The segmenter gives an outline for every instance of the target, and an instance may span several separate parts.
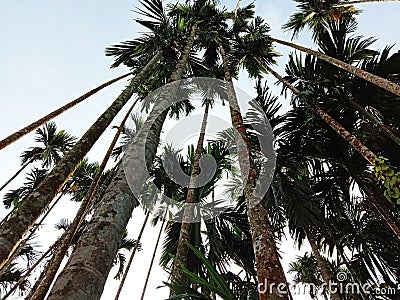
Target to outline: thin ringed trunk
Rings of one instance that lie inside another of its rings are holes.
[[[361,105],[354,101],[350,101],[350,104],[356,109],[373,124],[378,127],[379,130],[383,132],[394,142],[398,145],[400,146],[400,137],[399,137],[389,128],[381,121],[377,119],[370,113],[364,109]]]
[[[351,6],[359,4],[370,4],[380,2],[397,2],[400,0],[361,0],[357,1],[341,2],[337,4],[333,4],[332,7],[336,8],[337,7],[342,7]]]
[[[188,248],[187,244],[190,242],[190,238],[192,225],[189,221],[193,213],[191,207],[187,205],[184,210],[183,215],[177,249],[176,255],[176,259],[174,261],[171,276],[174,280],[179,278],[183,276],[182,265],[184,268],[187,264],[187,260]],[[199,164],[203,148],[204,141],[206,128],[208,119],[210,101],[207,101],[204,113],[199,136],[195,152],[193,167],[191,174],[188,191],[186,198],[185,203],[190,204],[197,202],[198,195],[197,182],[197,178],[200,173],[200,164]],[[171,291],[171,296],[175,294],[172,289]]]
[[[377,156],[370,150],[359,140],[353,135],[349,132],[338,122],[321,109],[316,106],[313,109],[315,113],[319,116],[350,144],[355,150],[361,154],[363,158],[367,160],[371,165],[374,165],[375,159]],[[376,208],[380,216],[384,219],[387,224],[396,235],[397,238],[400,239],[400,230],[396,223],[390,215],[379,204],[374,198],[368,198],[366,199],[370,201],[372,206]],[[287,87],[296,95],[300,95],[300,91],[292,85],[286,80],[276,72],[268,66],[265,66],[270,73],[272,74]]]
[[[146,216],[140,231],[134,248],[131,253],[130,258],[126,267],[122,278],[114,300],[118,300],[123,287],[128,273],[132,263],[134,257],[139,245],[142,235],[148,220],[150,213],[149,211],[147,214],[146,212]]]
[[[166,219],[166,214],[165,212],[164,216],[157,239],[154,249],[151,261],[149,267],[144,285],[141,296],[140,300],[143,300],[144,298],[145,293],[150,276],[154,262],[155,257],[159,244],[161,236],[164,226]],[[167,210],[166,211],[167,213]]]
[[[42,256],[26,271],[24,275],[22,275],[14,286],[3,296],[1,300],[4,300],[8,298],[18,287],[32,272],[41,262],[44,258],[48,256],[53,249],[55,248],[56,244],[51,245],[46,252],[42,254]]]
[[[30,299],[34,300],[37,299],[44,299],[68,250],[72,240],[88,212],[94,197],[99,187],[99,183],[110,157],[122,131],[123,131],[125,124],[138,100],[136,100],[126,114],[119,127],[114,137],[92,182],[75,216],[73,221],[60,239],[59,245],[55,250],[55,252],[45,271],[46,271],[41,281]]]
[[[127,74],[120,76],[109,81],[95,88],[67,104],[54,111],[38,120],[27,126],[12,134],[6,138],[0,141],[0,150],[6,147],[19,139],[29,133],[43,125],[64,112],[78,104],[104,88],[130,75],[132,73],[127,73]]]
[[[161,100],[153,108],[145,122],[136,134],[131,145],[125,155],[125,159],[131,163],[130,169],[135,171],[131,174],[126,174],[123,166],[119,167],[113,180],[107,189],[91,220],[88,224],[66,265],[56,280],[48,298],[50,300],[77,299],[94,300],[100,298],[118,248],[119,243],[122,239],[125,229],[133,210],[138,204],[126,179],[128,175],[131,180],[140,185],[147,179],[145,167],[149,169],[156,153],[163,124],[168,112],[170,104],[169,97],[174,94],[174,90],[168,89],[164,94],[160,96]],[[172,81],[179,80],[185,72],[191,50],[196,36],[197,26],[193,26],[191,34],[183,52],[170,79]],[[146,148],[146,158],[140,157],[142,148]]]
[[[7,185],[19,175],[29,164],[33,162],[34,158],[32,158],[29,160],[23,165],[22,166],[7,182],[0,187],[0,191],[4,189]]]
[[[327,62],[352,74],[365,80],[375,85],[396,95],[400,96],[400,86],[395,83],[390,81],[386,79],[363,70],[353,66],[335,58],[329,56],[323,53],[315,51],[309,48],[304,47],[291,42],[286,41],[270,37],[271,41],[280,44],[302,51],[314,56]]]
[[[291,297],[286,278],[280,260],[273,234],[273,229],[269,219],[268,213],[263,204],[262,197],[256,192],[257,173],[253,158],[250,151],[251,147],[237,100],[229,68],[228,58],[222,46],[220,44],[219,49],[222,58],[224,70],[231,116],[233,126],[236,130],[235,135],[240,135],[240,137],[236,137],[237,151],[242,177],[248,172],[247,182],[244,189],[244,193],[248,208],[247,210],[250,227],[252,235],[253,245],[256,263],[257,276],[259,287],[259,300],[284,299],[290,299]],[[277,289],[279,284],[279,289],[283,293],[279,293]],[[239,142],[241,140],[245,142]]]
[[[391,213],[388,212],[387,209],[380,204],[379,201],[375,200],[374,196],[370,191],[370,189],[363,183],[359,181],[361,180],[356,179],[356,182],[359,186],[364,192],[367,203],[372,212],[373,212],[379,216],[383,220],[384,220],[391,230],[395,233],[396,237],[400,240],[400,229],[398,226]]]
[[[148,75],[152,68],[162,56],[162,52],[158,52],[152,59],[130,83],[117,98],[113,103],[97,120],[74,146],[56,165],[34,191],[30,193],[19,208],[0,228],[0,267],[7,261],[9,256],[25,234],[59,191],[94,144],[110,124],[114,118],[130,98],[138,84]]]
[[[308,230],[306,230],[306,235],[310,245],[315,258],[317,262],[318,266],[321,271],[322,276],[326,284],[330,285],[329,284],[334,281],[334,277],[331,272],[327,267],[320,253],[316,242],[316,238],[311,228],[308,228]],[[338,293],[332,293],[332,291],[329,291],[332,300],[340,300]]]
[[[311,107],[310,108],[333,129],[352,146],[355,150],[361,154],[363,158],[367,160],[371,165],[375,165],[375,159],[378,157],[358,139],[344,128],[343,126],[323,110],[317,106]],[[267,70],[272,74],[287,87],[296,95],[300,95],[300,91],[292,85],[286,80],[271,68],[266,65]]]
[[[3,266],[0,270],[0,276],[3,272],[3,270],[7,270],[9,268],[9,264],[18,256],[20,252],[26,244],[46,218],[54,207],[59,201],[63,196],[64,195],[60,195],[54,202],[52,205],[43,216],[39,222],[33,227],[32,228],[28,236],[22,241],[11,255],[10,258],[7,263],[3,265]]]

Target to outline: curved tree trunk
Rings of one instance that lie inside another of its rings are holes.
[[[147,179],[145,167],[150,168],[158,147],[161,130],[170,105],[169,97],[174,94],[174,90],[169,89],[160,96],[160,101],[153,108],[146,121],[137,132],[129,149],[125,154],[126,159],[132,162],[131,169],[134,170],[133,174],[125,174],[124,168],[119,167],[114,178],[103,197],[91,220],[88,224],[66,265],[56,280],[48,298],[50,300],[61,299],[77,299],[94,300],[100,298],[120,242],[132,212],[138,203],[126,180],[126,176],[131,176],[133,181],[140,185]],[[185,48],[170,79],[172,81],[179,80],[185,72],[198,27],[194,26]],[[146,147],[146,158],[140,157],[140,149]]]
[[[328,285],[335,280],[334,277],[331,272],[327,267],[320,253],[316,242],[316,238],[310,227],[306,231],[306,235],[317,263],[322,275],[324,281]],[[339,300],[341,299],[338,293],[333,293],[332,294],[330,290],[330,295],[332,300]]]
[[[319,116],[327,123],[353,147],[357,151],[372,165],[374,165],[376,155],[364,145],[363,146],[362,142],[349,132],[338,122],[321,109],[316,106],[313,108],[315,113]],[[398,239],[400,239],[400,230],[396,223],[393,219],[379,203],[373,198],[367,196],[367,200],[370,201],[372,206],[376,208],[379,214],[385,221],[391,229],[395,234]],[[296,95],[300,95],[300,91],[297,89],[281,76],[271,68],[269,66],[265,66],[268,71],[273,75],[280,81]]]
[[[280,44],[302,51],[314,56],[327,62],[352,74],[380,87],[385,90],[397,95],[400,96],[400,85],[397,84],[386,79],[363,70],[348,64],[342,61],[335,58],[329,56],[323,53],[315,51],[311,49],[290,42],[270,37],[271,41]]]
[[[248,172],[248,176],[246,185],[244,189],[244,193],[248,207],[247,212],[252,235],[258,281],[260,290],[259,297],[260,300],[275,299],[287,299],[291,298],[286,279],[282,266],[280,262],[277,248],[273,234],[273,229],[271,225],[267,211],[255,189],[257,180],[257,172],[256,167],[250,153],[251,148],[246,129],[244,125],[230,73],[228,59],[222,46],[220,44],[219,49],[222,58],[231,116],[233,126],[241,136],[236,138],[237,153],[242,176]],[[285,294],[278,293],[277,286],[280,285],[280,291],[282,291],[282,285],[285,285]],[[239,138],[245,142],[238,142]],[[259,203],[256,205],[250,205],[253,203]]]
[[[159,244],[161,236],[164,226],[166,219],[166,217],[167,209],[165,214],[164,214],[162,223],[160,229],[157,239],[154,249],[151,261],[149,267],[146,277],[140,300],[143,300],[147,286],[148,282],[152,269],[154,262],[155,257]]]
[[[134,257],[140,243],[141,238],[146,225],[150,214],[150,212],[147,212],[146,215],[145,219],[142,226],[137,239],[136,242],[135,246],[131,253],[130,258],[126,267],[122,278],[114,300],[118,300],[123,287],[128,273],[132,263]]]
[[[132,73],[127,73],[127,74],[120,76],[109,81],[95,88],[67,104],[56,110],[43,117],[29,125],[12,134],[6,138],[0,141],[0,150],[6,147],[19,139],[29,133],[51,120],[57,116],[63,113],[74,106],[85,100],[94,94],[106,87],[130,75]]]
[[[4,189],[7,185],[19,175],[29,164],[33,162],[34,158],[32,158],[29,160],[23,165],[21,167],[7,182],[0,187],[0,191]]]
[[[7,260],[9,256],[27,231],[48,205],[71,175],[81,161],[112,121],[121,109],[131,97],[137,85],[148,75],[152,68],[163,55],[160,51],[141,71],[130,83],[107,110],[105,111],[74,146],[56,165],[39,185],[39,186],[30,193],[19,208],[0,228],[0,268]]]
[[[186,206],[183,213],[183,220],[181,226],[177,249],[176,255],[176,259],[174,261],[171,276],[173,280],[177,279],[183,276],[183,274],[181,266],[185,267],[187,264],[188,247],[187,245],[190,241],[191,232],[192,224],[189,222],[185,222],[185,220],[189,220],[193,212],[190,206]],[[194,203],[198,201],[198,190],[196,187],[197,178],[200,173],[200,166],[199,162],[201,157],[205,135],[206,128],[207,124],[210,103],[207,100],[204,113],[199,136],[195,152],[193,167],[191,174],[188,191],[185,203]],[[175,294],[172,289],[171,291],[171,296]]]
[[[119,127],[114,137],[90,186],[75,216],[73,221],[61,237],[59,245],[55,250],[52,258],[48,265],[47,265],[41,280],[30,299],[44,299],[53,281],[60,266],[77,231],[88,213],[94,197],[98,190],[100,180],[121,133],[125,127],[125,124],[138,100],[137,99],[126,114]]]

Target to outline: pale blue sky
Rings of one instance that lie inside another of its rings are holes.
[[[106,1],[50,0],[27,1],[4,0],[0,1],[0,88],[1,114],[0,139],[73,99],[101,83],[127,71],[124,67],[117,69],[109,69],[113,59],[104,56],[104,49],[108,46],[137,37],[141,29],[132,20],[137,15],[132,12],[139,2],[135,0]],[[359,18],[359,34],[379,37],[376,47],[381,49],[387,44],[393,44],[399,42],[398,21],[400,14],[400,4],[396,3],[362,5],[364,12]],[[109,88],[55,120],[58,126],[75,135],[81,136],[111,102],[125,85],[126,80]],[[280,28],[294,9],[294,3],[290,0],[256,0],[257,14],[263,16],[271,26],[273,35],[287,39],[291,36],[282,32]],[[143,282],[143,274],[150,259],[155,231],[151,229],[152,235],[144,244],[144,250],[135,260],[134,269],[127,282],[127,291],[121,299],[138,299]],[[5,149],[1,150],[0,184],[4,182],[19,167],[19,154],[32,145],[32,134]],[[154,274],[150,283],[146,299],[161,299],[166,293],[155,289],[164,277],[158,269]],[[100,160],[114,131],[108,130],[90,154],[91,160]],[[287,49],[280,46],[276,49],[285,55],[279,59],[280,66],[275,69],[282,71],[287,58]],[[115,293],[116,285],[113,281],[106,288],[104,299],[108,299]],[[245,75],[241,75],[239,86],[251,93],[251,87]],[[135,237],[140,218],[139,212],[135,218],[135,225],[131,226],[130,236]],[[304,31],[300,36],[299,43],[310,45],[309,35]],[[72,208],[70,212],[60,210],[54,217],[54,221],[73,213]],[[293,258],[294,250],[286,250],[284,265]],[[24,175],[8,187],[15,188],[22,183]],[[237,1],[220,1],[232,9]],[[0,215],[4,215],[4,209],[0,207]],[[112,125],[119,124],[116,119]],[[242,1],[245,5],[251,1]],[[395,46],[396,52],[400,48]],[[49,226],[48,231],[53,231]],[[0,193],[1,199],[4,193]]]

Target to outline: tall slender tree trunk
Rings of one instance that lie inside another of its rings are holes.
[[[397,136],[392,130],[392,129],[387,126],[381,121],[377,119],[370,113],[364,109],[361,105],[354,101],[350,101],[350,105],[352,105],[356,110],[360,112],[360,114],[366,118],[373,124],[378,127],[378,129],[388,136],[395,143],[400,146],[400,137]]]
[[[349,132],[338,122],[334,119],[327,113],[319,107],[315,107],[314,112],[322,119],[333,129],[343,137],[354,149],[358,152],[372,165],[374,165],[376,160],[377,156],[358,139],[354,135]]]
[[[45,270],[42,278],[31,298],[32,300],[39,299],[43,299],[47,293],[64,258],[75,235],[87,214],[93,201],[93,199],[99,188],[99,183],[108,162],[110,158],[121,133],[125,127],[125,124],[138,100],[137,99],[126,114],[119,127],[114,137],[90,186],[75,216],[73,221],[60,239],[59,245],[56,249],[51,261],[49,263]]]
[[[337,4],[333,4],[332,7],[340,7],[351,6],[359,4],[368,4],[382,2],[397,2],[400,0],[357,0],[359,1],[354,1],[344,2],[342,1]]]
[[[132,73],[127,73],[127,74],[120,76],[109,81],[95,88],[74,100],[67,104],[52,112],[29,125],[12,134],[6,138],[0,141],[0,150],[6,147],[19,139],[29,133],[43,125],[59,115],[83,101],[104,88],[130,75]]]
[[[256,166],[250,152],[251,146],[239,107],[230,72],[228,60],[224,49],[220,44],[219,49],[222,58],[231,116],[233,126],[241,137],[236,137],[237,153],[242,176],[248,175],[247,181],[244,192],[248,208],[248,217],[252,235],[256,264],[257,276],[260,290],[259,297],[260,300],[275,299],[287,299],[291,298],[285,275],[280,261],[278,252],[273,233],[273,229],[269,219],[268,213],[264,205],[260,195],[258,195],[256,190],[257,176]],[[247,178],[242,178],[244,182]],[[240,139],[245,142],[239,142]],[[279,285],[279,292],[277,288]],[[282,291],[286,293],[279,293]]]
[[[136,87],[149,73],[154,66],[162,56],[162,52],[159,52],[141,71],[130,83],[112,104],[97,120],[74,146],[57,164],[33,192],[29,194],[17,211],[0,227],[0,267],[6,262],[9,256],[27,231],[48,205],[74,171],[81,161],[112,121],[117,114],[131,97]]]
[[[23,283],[26,278],[30,276],[32,272],[42,261],[44,259],[53,251],[56,245],[55,243],[51,246],[50,246],[46,252],[42,254],[40,258],[26,271],[24,275],[22,275],[14,286],[3,296],[2,295],[2,300],[4,300],[8,298],[18,287],[19,286]]]
[[[349,132],[338,122],[317,106],[314,106],[313,109],[315,113],[319,116],[350,144],[353,148],[361,154],[363,158],[367,160],[371,165],[374,165],[376,155],[370,150],[359,140],[353,135]],[[372,206],[377,208],[379,214],[385,221],[395,234],[400,239],[399,229],[396,224],[392,217],[379,205],[379,203],[372,198],[367,197],[367,200],[370,200]],[[296,95],[300,95],[300,91],[292,85],[286,80],[271,68],[269,66],[265,66],[268,71],[273,75],[280,81]]]
[[[131,253],[130,258],[126,267],[122,278],[114,300],[118,300],[123,287],[128,273],[130,269],[133,259],[140,243],[141,238],[148,220],[150,213],[151,212],[147,212],[142,226],[137,239],[136,242],[135,246]]]
[[[178,279],[183,275],[182,268],[187,265],[188,246],[187,245],[190,241],[191,231],[192,225],[189,220],[191,219],[193,213],[192,208],[190,205],[186,205],[183,214],[183,218],[180,231],[176,255],[176,259],[174,260],[173,269],[171,274],[172,280]],[[199,136],[195,152],[193,166],[190,179],[188,191],[185,203],[190,204],[194,203],[198,201],[198,196],[197,179],[200,172],[200,160],[203,149],[205,134],[208,118],[210,102],[208,100],[205,105],[205,109],[202,122]],[[174,295],[172,288],[170,296]]]
[[[2,190],[13,180],[30,164],[34,161],[34,158],[32,158],[29,160],[24,164],[23,164],[19,170],[4,184],[0,187],[0,191]]]
[[[10,268],[10,266],[16,258],[20,255],[21,251],[26,244],[34,234],[39,227],[41,225],[52,209],[62,197],[64,195],[60,195],[46,213],[41,219],[31,230],[28,236],[22,241],[11,255],[9,260],[3,266],[0,270],[0,276]]]
[[[150,276],[154,262],[155,257],[159,244],[162,232],[164,228],[164,225],[166,220],[167,210],[166,210],[165,214],[164,214],[162,223],[160,229],[157,239],[154,249],[151,261],[149,267],[146,277],[146,279],[143,288],[140,300],[143,300],[146,290],[147,286]]]
[[[375,164],[376,155],[359,140],[353,135],[349,132],[338,122],[334,119],[327,113],[317,106],[309,107],[334,130],[346,140],[355,150],[361,154],[363,158],[367,160],[371,165]],[[300,91],[292,85],[270,67],[266,65],[266,69],[287,87],[296,95],[298,96],[300,95]]]
[[[125,154],[125,159],[131,162],[132,174],[125,174],[124,168],[119,167],[113,180],[107,189],[91,220],[88,224],[66,265],[56,280],[48,298],[49,300],[62,299],[81,299],[90,300],[99,299],[101,295],[119,245],[132,212],[138,203],[127,182],[126,176],[130,176],[133,181],[140,186],[147,178],[145,167],[150,168],[158,147],[161,130],[170,105],[169,97],[174,94],[174,90],[169,89],[159,96],[161,100],[153,107],[146,121],[138,131],[135,136],[132,144]],[[185,72],[191,50],[196,36],[197,26],[193,26],[191,34],[183,52],[170,79],[172,81],[179,80]],[[140,156],[140,149],[146,147],[146,158]]]
[[[329,56],[323,53],[315,51],[309,48],[304,47],[291,42],[286,41],[270,37],[271,41],[280,44],[302,51],[314,56],[327,62],[352,74],[365,80],[381,88],[399,96],[400,96],[400,85],[397,84],[386,79],[363,70],[348,64],[342,61],[335,58]]]
[[[311,247],[313,254],[316,259],[318,266],[321,271],[322,276],[325,283],[329,285],[329,283],[335,281],[335,279],[333,275],[329,269],[327,267],[324,260],[320,253],[316,242],[316,238],[310,227],[306,231],[306,235]],[[332,300],[339,300],[341,299],[337,292],[333,294],[330,290],[330,295]]]

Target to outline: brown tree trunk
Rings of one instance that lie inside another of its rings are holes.
[[[391,128],[387,126],[381,121],[377,119],[370,113],[364,109],[361,105],[354,101],[350,101],[350,104],[366,118],[373,124],[378,127],[379,130],[383,132],[387,136],[398,145],[400,146],[400,138],[393,132]]]
[[[18,287],[19,285],[23,283],[23,282],[32,272],[42,261],[45,258],[53,251],[55,247],[57,242],[56,243],[49,247],[47,251],[44,253],[42,255],[25,273],[25,274],[21,276],[21,277],[18,281],[2,298],[2,300],[4,300],[8,298]]]
[[[327,62],[352,74],[380,87],[385,90],[397,95],[400,96],[400,86],[395,83],[388,80],[379,76],[375,75],[363,70],[348,64],[342,61],[335,58],[329,56],[323,53],[315,51],[311,49],[295,44],[291,42],[285,41],[271,37],[271,41],[302,51],[314,56]]]
[[[176,259],[174,261],[171,276],[173,280],[183,277],[182,266],[185,267],[187,263],[188,246],[186,245],[190,242],[191,230],[191,224],[189,221],[192,215],[192,210],[190,206],[185,206],[183,218],[181,226],[177,249],[176,255]],[[196,182],[196,179],[200,173],[200,167],[199,163],[202,152],[207,122],[208,118],[209,108],[210,103],[207,100],[204,113],[199,136],[195,152],[193,167],[191,174],[188,191],[185,203],[189,204],[194,203],[198,201],[198,191]],[[170,296],[174,295],[174,292],[171,290]]]
[[[359,4],[368,4],[380,2],[396,2],[400,0],[357,0],[359,1],[340,2],[337,4],[333,4],[332,7],[342,7],[351,6]]]
[[[135,171],[131,174],[126,174],[122,166],[119,167],[114,178],[103,197],[91,220],[88,224],[66,265],[56,280],[48,298],[50,300],[61,299],[83,299],[88,300],[100,298],[120,242],[132,212],[138,204],[126,180],[126,176],[130,176],[132,180],[140,186],[147,179],[145,167],[150,168],[158,147],[160,133],[170,105],[169,97],[176,92],[171,88],[161,95],[160,100],[153,108],[146,121],[138,131],[129,150],[125,154],[128,161],[132,162],[131,169]],[[171,76],[170,80],[179,80],[185,72],[189,57],[195,38],[197,27],[194,26],[185,48],[177,64],[176,69]],[[140,149],[146,147],[146,158],[140,156]]]
[[[338,122],[334,119],[328,114],[317,106],[313,106],[315,107],[311,107],[315,113],[329,125],[333,129],[347,141],[355,150],[361,154],[363,158],[367,160],[371,165],[375,164],[376,155],[359,140],[353,135],[349,132]],[[273,75],[287,87],[296,95],[300,95],[300,91],[292,85],[286,80],[271,68],[269,66],[265,66],[269,72]]]
[[[0,141],[0,150],[6,147],[19,139],[29,133],[43,125],[64,112],[78,104],[104,88],[130,75],[132,73],[127,73],[127,74],[120,76],[109,81],[95,88],[67,104],[56,110],[27,126],[12,134],[6,138]]]
[[[140,300],[143,300],[147,286],[148,282],[152,269],[154,262],[155,257],[159,244],[161,236],[164,226],[166,220],[167,210],[166,210],[165,214],[164,214],[162,223],[160,229],[157,239],[154,249],[151,261],[149,267],[146,277]]]
[[[318,107],[314,107],[314,112],[322,119],[333,129],[339,134],[358,152],[372,165],[374,165],[376,160],[377,156],[358,139],[352,134],[346,130],[343,126],[324,111]]]
[[[349,132],[338,122],[331,117],[325,112],[318,107],[314,107],[314,112],[318,115],[326,122],[339,134],[357,151],[372,165],[374,165],[376,155],[364,145],[354,136]],[[372,206],[376,208],[380,215],[396,235],[400,239],[399,229],[395,222],[382,206],[373,198],[367,197],[367,200],[370,201]],[[267,70],[273,75],[287,87],[296,95],[300,95],[300,91],[298,90],[286,80],[271,68],[268,66],[266,66]]]
[[[148,220],[150,214],[151,213],[147,212],[142,226],[137,239],[136,242],[135,246],[131,253],[130,258],[126,267],[122,278],[114,300],[118,300],[123,287],[128,273],[130,269],[133,259],[140,243],[141,238]]]
[[[316,238],[310,227],[306,231],[306,235],[311,247],[313,254],[316,259],[318,266],[321,271],[322,277],[326,284],[328,284],[335,281],[335,279],[331,272],[327,267],[320,253],[316,242]],[[334,300],[340,300],[340,297],[337,292],[335,293],[330,293],[331,299]]]
[[[256,264],[257,276],[260,290],[259,297],[260,300],[275,299],[290,299],[290,294],[285,275],[279,259],[279,256],[273,233],[273,229],[269,220],[268,213],[256,190],[257,172],[253,159],[250,152],[251,147],[236,96],[229,68],[228,58],[222,46],[220,44],[219,49],[222,58],[231,116],[233,126],[241,137],[236,137],[237,154],[241,171],[243,177],[248,174],[247,182],[244,191],[246,201],[248,208],[248,217],[252,235]],[[280,291],[285,291],[285,294],[280,294],[277,289],[278,285]]]
[[[118,97],[113,103],[98,119],[75,145],[56,165],[34,191],[27,196],[25,200],[15,213],[0,227],[0,268],[7,261],[9,256],[29,229],[55,196],[74,171],[78,165],[112,121],[121,109],[131,97],[137,85],[148,75],[152,68],[163,55],[160,51],[135,78],[131,82]]]
[[[47,265],[41,280],[31,298],[32,300],[39,299],[44,299],[52,283],[61,264],[76,233],[86,216],[93,201],[93,199],[99,188],[99,183],[111,155],[120,135],[125,127],[125,124],[138,100],[137,99],[126,114],[119,127],[114,137],[90,186],[75,216],[73,221],[61,237],[58,247],[55,249],[54,254],[51,260]]]

